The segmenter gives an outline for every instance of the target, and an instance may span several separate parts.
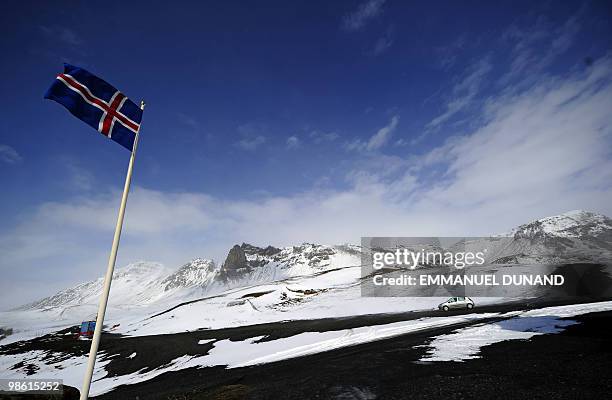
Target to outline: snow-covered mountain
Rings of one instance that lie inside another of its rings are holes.
[[[605,263],[612,262],[612,219],[602,215],[580,210],[575,210],[566,213],[536,220],[519,226],[506,234],[465,242],[465,250],[478,251],[487,248],[487,262],[494,264],[529,264],[571,262]]]
[[[160,264],[151,262],[137,262],[116,270],[114,274],[109,304],[120,307],[143,306],[161,302],[182,302],[230,289],[302,276],[312,276],[320,272],[360,265],[359,247],[351,245],[329,246],[308,243],[283,248],[254,246],[244,243],[231,248],[225,261],[220,265],[216,265],[210,260],[198,258],[187,263],[175,271],[170,271]],[[603,215],[577,210],[555,216],[547,217],[519,226],[507,234],[461,243],[462,250],[476,251],[483,248],[488,248],[487,261],[491,263],[535,263],[568,261],[587,262],[612,259],[612,219]],[[80,284],[51,296],[21,307],[20,310],[89,305],[94,306],[97,302],[102,289],[103,277],[93,281]]]
[[[542,236],[573,238],[593,238],[610,239],[612,232],[612,219],[603,215],[581,210],[574,210],[558,215],[544,218],[522,225],[510,232],[516,238],[534,238]]]
[[[355,246],[328,246],[306,243],[299,246],[288,247],[280,249],[269,246],[263,249],[244,243],[231,249],[226,260],[219,270],[218,279],[230,287],[237,287],[255,283],[269,282],[299,276],[312,275],[319,272],[336,268],[359,265],[359,248]]]
[[[218,328],[282,320],[348,316],[369,313],[388,313],[433,307],[439,299],[424,297],[420,299],[397,297],[362,297],[363,284],[359,245],[328,246],[308,243],[282,248],[258,247],[243,243],[231,248],[225,261],[218,265],[207,259],[196,259],[171,272],[159,263],[143,262],[134,263],[115,271],[106,319],[109,329],[129,335],[157,334],[207,328]],[[477,251],[486,247],[488,262],[500,264],[524,264],[545,263],[597,261],[607,257],[612,260],[612,221],[605,216],[581,211],[574,211],[557,216],[549,217],[519,226],[509,234],[463,242],[463,251]],[[101,278],[73,287],[10,312],[0,313],[0,328],[14,329],[13,334],[1,342],[21,340],[74,325],[80,321],[95,318],[103,282]],[[439,248],[440,244],[431,242],[431,248]],[[390,244],[380,242],[383,247]]]
[[[159,281],[169,272],[161,264],[150,262],[137,262],[115,270],[113,275],[112,290],[114,303],[125,303],[148,302],[159,293],[157,286]],[[97,301],[103,288],[103,277],[83,283],[61,291],[53,295],[23,306],[18,310],[33,309],[45,309],[60,306],[75,306]]]
[[[108,332],[133,337],[192,332],[216,332],[220,335],[228,335],[224,328],[275,322],[334,318],[340,321],[345,317],[434,309],[444,299],[431,293],[420,297],[364,297],[360,263],[360,246],[327,246],[307,243],[284,248],[258,247],[243,243],[232,247],[225,261],[218,265],[207,259],[196,259],[171,272],[159,263],[139,262],[117,269],[114,275],[105,327]],[[140,351],[127,350],[106,354],[96,364],[95,392],[102,393],[119,385],[146,381],[163,372],[194,367],[220,365],[239,366],[272,361],[369,341],[435,326],[468,322],[471,318],[491,318],[492,313],[424,318],[374,327],[368,326],[334,329],[323,332],[308,324],[288,337],[260,341],[261,336],[236,338],[219,337],[198,339],[197,346],[210,345],[212,353],[200,355],[177,353],[177,358],[164,360],[163,364],[143,366],[138,360]],[[65,346],[61,352],[48,351],[47,340],[63,340],[64,330],[95,316],[102,283],[102,278],[75,286],[11,312],[0,312],[0,347],[7,350],[0,354],[0,368],[11,372],[10,377],[29,377],[32,370],[36,377],[60,377],[73,386],[81,382],[86,354],[72,353],[77,346]],[[612,254],[612,220],[604,216],[582,211],[573,211],[561,215],[545,218],[519,226],[507,234],[463,242],[463,250],[489,249],[488,262],[503,264],[567,261],[595,261]],[[41,340],[46,350],[16,351],[25,341],[53,333]],[[599,303],[571,307],[571,313],[584,313],[602,309]],[[487,296],[476,299],[479,307],[508,299]],[[412,247],[412,242],[393,243],[383,240],[373,244],[384,248],[395,246]],[[130,367],[119,376],[114,373],[116,363],[130,363]],[[443,249],[442,244],[435,240],[425,244],[427,249]],[[555,309],[550,314],[558,317],[567,309]],[[507,315],[495,314],[503,318],[516,318],[516,310]],[[493,264],[492,271],[507,267]],[[603,309],[608,310],[612,306],[607,302]],[[523,265],[527,270],[534,265]]]
[[[203,288],[208,286],[214,280],[217,275],[217,269],[213,261],[205,259],[198,258],[180,267],[177,271],[166,276],[158,283],[165,293],[166,292],[181,289]]]
[[[281,249],[270,246],[262,248],[243,243],[235,246],[230,250],[226,260],[220,267],[215,265],[213,261],[199,258],[193,260],[174,271],[168,271],[162,264],[151,262],[137,262],[115,270],[112,283],[109,304],[116,307],[141,307],[155,303],[172,301],[181,302],[237,287],[275,281],[292,277],[313,275],[318,272],[346,266],[359,266],[359,252],[356,246],[328,246],[305,243],[299,246],[286,247]],[[97,304],[103,285],[103,277],[61,291],[53,295],[18,308],[20,310],[91,305]]]

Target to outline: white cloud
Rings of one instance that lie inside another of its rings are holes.
[[[177,118],[179,122],[194,130],[199,129],[200,125],[199,121],[195,118],[186,114],[182,113],[177,113]]]
[[[314,130],[310,132],[309,136],[313,141],[315,144],[319,144],[325,142],[332,142],[336,140],[340,136],[335,132],[323,132],[316,130]]]
[[[399,122],[399,116],[395,115],[391,119],[387,125],[381,128],[366,142],[359,139],[354,140],[345,144],[345,148],[350,151],[361,151],[365,150],[370,151],[378,150],[388,143]]]
[[[468,43],[467,36],[466,34],[462,34],[446,45],[434,48],[434,53],[436,54],[440,68],[447,70],[454,66],[457,60],[457,56],[464,50]]]
[[[399,122],[399,116],[395,115],[390,120],[389,124],[378,130],[376,134],[371,137],[367,144],[367,150],[374,150],[379,149],[387,143],[395,130]]]
[[[581,10],[576,15],[572,16],[564,23],[554,28],[548,19],[541,17],[530,27],[513,25],[505,31],[503,36],[505,40],[513,43],[512,60],[509,70],[500,80],[500,84],[506,84],[512,79],[518,77],[522,80],[525,75],[538,73],[548,66],[560,55],[566,52],[571,46],[580,28]]]
[[[10,164],[14,164],[22,161],[22,158],[18,152],[12,147],[4,144],[0,144],[0,161]]]
[[[390,156],[379,153],[357,153],[364,160],[347,172],[347,189],[329,189],[328,185],[316,186],[299,193],[227,201],[205,193],[168,193],[136,187],[130,195],[118,265],[141,259],[159,260],[173,267],[196,256],[222,258],[233,243],[250,242],[260,245],[289,245],[306,241],[325,243],[359,242],[361,236],[483,235],[501,232],[532,219],[580,208],[612,215],[612,114],[608,111],[612,100],[612,57],[596,60],[590,68],[557,78],[548,77],[530,88],[490,98],[480,111],[485,118],[481,126],[466,135],[451,137],[442,145],[422,155]],[[79,196],[62,203],[52,202],[43,204],[14,227],[5,230],[0,238],[0,271],[17,283],[18,275],[53,270],[56,281],[82,280],[85,273],[90,279],[102,273],[116,215],[119,192],[95,196]],[[379,132],[366,144],[385,142],[390,134]],[[386,128],[390,130],[399,123],[392,120]]]
[[[577,14],[571,17],[561,25],[556,27],[544,17],[538,18],[532,25],[522,24],[514,24],[503,32],[503,40],[512,44],[511,55],[511,61],[509,69],[497,82],[502,86],[508,85],[514,79],[513,86],[503,88],[507,90],[523,90],[538,81],[541,77],[540,73],[547,67],[560,55],[567,51],[573,43],[575,36],[579,32],[582,9]],[[488,57],[484,57],[469,68],[459,82],[455,84],[445,105],[444,111],[429,122],[420,136],[413,140],[412,144],[418,143],[425,137],[445,124],[453,117],[473,106],[484,82],[492,67]],[[465,47],[467,42],[465,36],[461,36],[448,46],[435,49],[441,58],[442,67],[447,68],[453,65],[456,59],[455,53]]]
[[[367,23],[370,20],[381,14],[385,0],[368,0],[360,4],[356,10],[348,14],[343,17],[343,29],[350,31],[356,31],[362,29]]]
[[[257,135],[259,136],[244,138],[237,142],[236,145],[244,150],[249,151],[253,151],[257,149],[258,147],[266,142],[266,137],[261,135]]]
[[[449,101],[446,103],[444,112],[429,122],[426,126],[426,133],[430,130],[438,127],[452,117],[472,104],[479,90],[483,80],[490,71],[492,67],[488,59],[484,58],[472,65],[466,74],[453,88]]]
[[[268,125],[258,122],[248,122],[237,127],[237,129],[239,134],[241,135],[242,139],[235,143],[236,146],[244,150],[249,151],[253,151],[260,147],[263,144],[267,142],[267,136],[263,134],[268,131]]]
[[[301,143],[298,137],[294,135],[288,138],[286,142],[286,145],[288,149],[296,149],[296,148],[300,147]]]
[[[392,26],[387,29],[384,35],[379,38],[376,42],[373,47],[369,52],[370,55],[375,56],[381,55],[385,52],[392,46],[393,42],[393,28]]]
[[[385,52],[386,50],[390,48],[394,41],[390,38],[385,36],[378,39],[372,51],[372,55],[376,56],[381,54]]]

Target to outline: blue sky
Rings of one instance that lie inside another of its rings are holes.
[[[109,81],[136,102],[146,98],[141,140],[118,265],[145,259],[175,267],[197,256],[221,260],[234,242],[283,246],[308,241],[328,243],[356,242],[365,235],[459,235],[496,233],[533,219],[578,208],[612,214],[610,138],[612,94],[612,15],[609,2],[421,2],[372,0],[359,2],[242,2],[53,2],[12,2],[1,14],[1,65],[0,178],[3,184],[0,237],[2,283],[0,305],[14,305],[103,273],[129,153],[73,117],[60,106],[41,97],[65,61],[81,66]]]

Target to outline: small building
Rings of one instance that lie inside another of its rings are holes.
[[[91,339],[93,336],[95,329],[96,321],[83,321],[79,332],[79,338]]]

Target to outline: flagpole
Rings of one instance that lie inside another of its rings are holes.
[[[90,349],[87,368],[80,396],[80,400],[87,400],[88,398],[98,348],[103,327],[104,318],[106,310],[116,258],[122,227],[128,195],[130,187],[133,168],[139,137],[140,125],[136,134],[128,168],[122,197],[113,240],[112,247],[104,280],[104,285],[99,304],[95,328]],[[141,110],[144,110],[145,104],[144,99],[140,105]]]

